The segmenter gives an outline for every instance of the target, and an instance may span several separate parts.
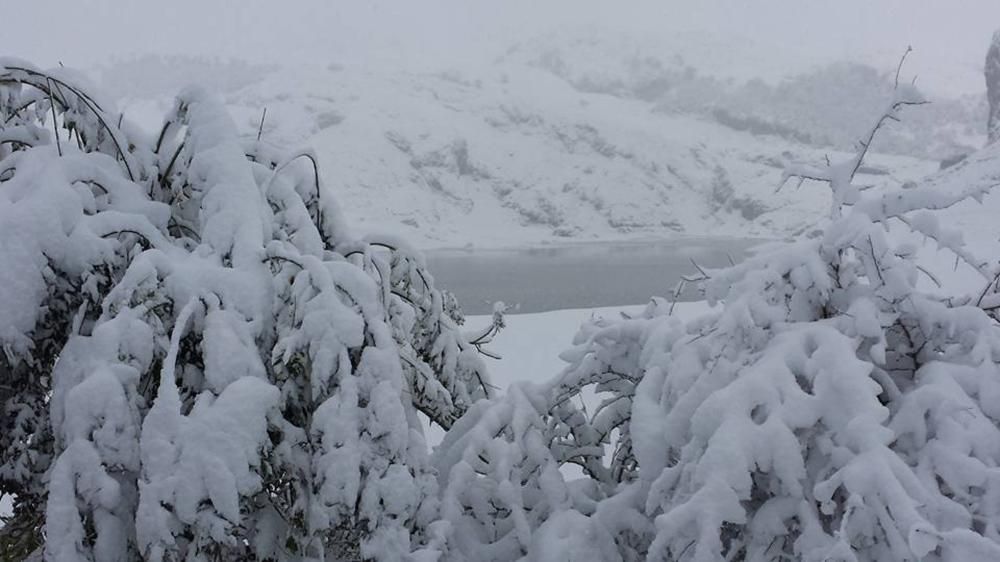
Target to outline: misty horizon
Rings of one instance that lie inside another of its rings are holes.
[[[21,24],[6,30],[7,54],[43,64],[85,68],[149,54],[180,55],[283,65],[345,63],[398,66],[419,70],[478,65],[489,62],[513,46],[548,36],[585,37],[615,41],[627,38],[651,56],[680,56],[702,72],[744,80],[759,78],[771,81],[830,62],[851,61],[890,70],[908,45],[915,48],[908,67],[927,91],[950,95],[982,92],[981,75],[983,57],[995,24],[1000,21],[1000,4],[987,0],[969,0],[958,4],[921,0],[851,1],[818,3],[787,0],[748,3],[735,0],[713,0],[698,3],[635,1],[612,5],[599,1],[503,2],[436,0],[414,4],[389,1],[358,3],[299,2],[290,10],[275,10],[264,0],[227,4],[183,0],[169,3],[97,1],[66,4],[56,14],[44,8],[54,0],[12,4],[8,18]]]

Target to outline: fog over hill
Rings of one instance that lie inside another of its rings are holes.
[[[505,2],[441,0],[413,3],[386,0],[335,3],[307,0],[286,8],[263,0],[242,1],[238,10],[231,5],[185,0],[163,3],[96,0],[80,4],[41,0],[10,5],[7,16],[20,24],[5,30],[6,52],[50,66],[60,61],[77,68],[109,60],[147,54],[210,56],[273,63],[352,59],[375,65],[394,60],[412,68],[481,61],[517,42],[540,36],[573,37],[582,31],[602,36],[624,34],[666,53],[678,53],[700,70],[746,80],[758,77],[771,81],[821,64],[849,60],[886,68],[893,67],[907,44],[916,50],[908,67],[930,91],[954,94],[982,91],[982,60],[1000,13],[1000,5],[990,0],[965,0],[959,4],[924,0],[847,0],[831,3],[772,0],[761,4],[732,0],[709,0],[695,4],[677,1],[637,0],[614,4],[592,0],[553,0],[543,3],[520,0]],[[59,41],[37,39],[40,29]]]
[[[324,64],[284,66],[188,57],[145,57],[95,67],[90,74],[116,94],[127,117],[153,126],[172,105],[172,94],[193,78],[223,92],[245,135],[260,134],[266,142],[313,147],[343,199],[363,210],[356,223],[360,229],[393,230],[429,247],[533,245],[542,242],[607,240],[707,235],[781,237],[809,230],[822,215],[826,195],[819,191],[776,191],[784,160],[822,161],[827,155],[851,149],[858,131],[879,112],[892,78],[889,72],[855,63],[836,63],[775,83],[717,78],[686,63],[681,57],[644,56],[632,44],[583,37],[569,43],[537,40],[513,45],[483,67],[445,66],[435,70],[415,70],[389,63],[373,66],[332,60]],[[915,108],[880,139],[870,182],[895,186],[937,169],[941,160],[973,150],[985,140],[982,96],[968,95]]]
[[[986,113],[981,68],[993,14],[1000,18],[1000,5],[979,0],[957,7],[929,2],[839,2],[835,7],[785,0],[752,7],[726,0],[699,3],[696,8],[678,3],[634,2],[612,8],[599,2],[503,3],[436,1],[414,5],[384,1],[360,4],[301,3],[296,10],[279,10],[264,1],[241,4],[241,11],[184,0],[169,7],[103,2],[66,6],[45,27],[79,45],[71,51],[25,37],[42,11],[19,5],[12,54],[89,69],[88,76],[115,95],[128,118],[156,124],[181,87],[193,81],[224,92],[246,135],[256,134],[265,107],[264,140],[314,147],[344,198],[367,211],[361,229],[376,227],[412,236],[426,246],[537,244],[541,242],[712,234],[776,237],[804,231],[817,221],[822,203],[801,192],[774,193],[783,159],[821,160],[838,151],[852,150],[857,136],[881,110],[901,54],[913,44],[906,68],[934,103],[910,111],[882,135],[873,150],[887,155],[872,183],[907,182],[983,145]]]

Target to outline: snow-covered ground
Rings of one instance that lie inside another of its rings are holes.
[[[707,101],[695,108],[678,99],[644,96],[643,82],[676,75],[675,67],[643,66],[615,74],[586,74],[565,54],[546,56],[515,51],[485,66],[431,71],[337,63],[281,67],[219,65],[216,87],[226,90],[226,100],[244,135],[287,146],[313,147],[328,185],[349,211],[357,230],[396,233],[424,248],[537,246],[541,244],[687,236],[790,237],[812,230],[825,211],[827,193],[813,186],[776,192],[785,160],[817,162],[840,155],[828,146],[798,142],[792,133],[752,134],[759,121],[719,122]],[[169,79],[158,87],[165,92],[154,96],[146,88],[127,94],[127,70],[106,71],[104,82],[125,91],[119,105],[125,116],[154,130],[172,103]],[[898,185],[921,177],[938,168],[938,161],[899,155],[874,155],[864,183]],[[164,63],[163,74],[176,73],[181,84],[187,60]],[[944,132],[943,146],[966,143],[966,134]],[[737,87],[726,94],[739,100],[745,97]],[[714,86],[694,81],[690,87],[713,90]],[[613,58],[598,67],[616,69]],[[191,72],[198,77],[208,72],[199,66]]]
[[[487,360],[493,382],[498,387],[505,388],[512,383],[521,381],[540,382],[550,379],[561,371],[564,363],[559,357],[560,352],[570,347],[574,335],[580,325],[593,315],[612,316],[622,313],[638,313],[645,305],[627,305],[627,306],[561,310],[541,313],[513,314],[505,316],[506,327],[488,348],[501,356],[500,360]],[[707,307],[702,303],[678,303],[678,314],[692,314]],[[468,316],[466,324],[472,328],[491,322],[491,316]]]
[[[488,347],[490,351],[500,355],[500,359],[485,358],[492,382],[501,392],[516,382],[545,382],[559,375],[566,364],[560,357],[561,353],[570,348],[577,330],[585,321],[594,316],[609,318],[622,314],[633,315],[642,311],[647,304],[634,304],[608,307],[568,309],[537,313],[519,314],[509,314],[505,316],[506,326]],[[710,309],[704,301],[677,303],[674,312],[680,318],[685,320],[692,319]],[[472,330],[486,325],[493,319],[486,315],[471,315],[466,318],[466,326]],[[426,428],[428,444],[436,445],[444,435],[439,427]]]
[[[505,317],[506,327],[488,348],[502,356],[501,360],[488,360],[488,366],[494,383],[502,389],[518,381],[541,382],[557,375],[565,365],[559,354],[570,347],[575,333],[582,323],[593,316],[604,317],[615,317],[621,314],[634,315],[642,311],[647,304],[636,304],[610,307],[570,309],[528,314],[512,314]],[[710,309],[704,301],[677,303],[674,312],[680,319],[689,320]],[[471,327],[477,327],[490,321],[490,316],[469,316],[466,324]]]

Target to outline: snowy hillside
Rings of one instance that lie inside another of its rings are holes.
[[[559,74],[560,65],[519,56],[517,48],[489,66],[472,71],[421,72],[336,64],[278,69],[237,64],[218,65],[213,86],[222,89],[240,128],[246,136],[256,136],[264,107],[263,141],[290,146],[314,147],[325,174],[342,199],[359,211],[353,225],[359,229],[396,232],[426,248],[467,246],[486,247],[532,245],[543,243],[687,236],[784,237],[813,229],[826,204],[825,193],[776,191],[784,158],[818,163],[837,152],[823,144],[812,146],[777,135],[739,130],[698,109],[666,111],[664,98],[609,93],[603,88],[581,88],[580,83]],[[173,103],[169,93],[150,97],[148,88],[128,87],[129,70],[121,65],[104,70],[104,82],[124,95],[119,105],[130,119],[153,124]],[[866,183],[897,185],[937,170],[938,162],[903,156],[875,156]],[[179,84],[186,75],[184,58],[163,63],[159,80],[174,73]],[[213,75],[198,66],[194,76]]]
[[[569,82],[576,90],[655,102],[657,112],[694,114],[735,130],[763,134],[817,147],[852,150],[859,131],[867,128],[872,119],[884,110],[884,102],[892,93],[899,53],[889,65],[871,64],[853,59],[816,61],[807,65],[788,52],[775,57],[776,47],[768,51],[770,64],[752,58],[738,73],[734,63],[761,48],[748,38],[697,37],[683,33],[684,40],[705,48],[696,50],[628,36],[613,38],[579,35],[545,39],[513,46],[502,58],[541,68]],[[879,137],[874,148],[879,152],[940,159],[967,153],[982,145],[985,133],[986,100],[980,92],[947,96],[930,94],[933,101]]]

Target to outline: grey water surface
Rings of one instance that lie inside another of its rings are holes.
[[[721,267],[745,257],[752,247],[761,244],[762,240],[699,238],[665,241],[577,244],[535,248],[434,250],[424,253],[437,286],[455,293],[465,314],[486,314],[492,312],[492,303],[499,300],[518,308],[512,312],[526,313],[571,308],[585,308],[644,303],[652,296],[669,296],[680,277],[697,273],[693,261],[706,268]],[[696,300],[701,297],[692,287],[683,293],[680,300]]]

